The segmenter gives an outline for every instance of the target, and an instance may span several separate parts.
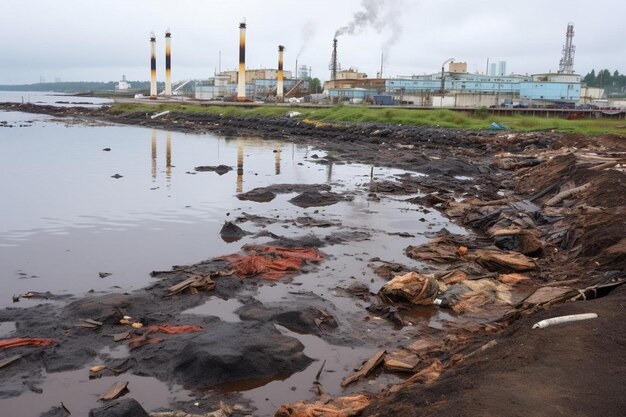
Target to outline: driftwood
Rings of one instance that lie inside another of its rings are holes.
[[[198,275],[187,279],[168,288],[168,296],[172,296],[180,293],[188,289],[194,294],[198,292],[199,289],[208,290],[206,291],[214,289],[216,284],[210,277],[206,276],[202,276]]]
[[[378,352],[373,356],[366,362],[355,372],[347,377],[340,383],[343,388],[359,379],[368,375],[381,363],[382,363],[387,351],[383,350]]]
[[[545,206],[553,206],[559,203],[568,198],[586,190],[591,187],[592,183],[586,183],[586,184],[570,189],[561,192],[551,198],[545,202]]]
[[[409,372],[414,370],[420,361],[420,359],[417,354],[405,349],[400,349],[400,350],[389,353],[384,357],[384,362],[383,366],[386,370],[391,371],[396,371]]]
[[[116,399],[125,394],[128,390],[128,381],[118,381],[113,384],[99,399],[103,401],[108,401]]]

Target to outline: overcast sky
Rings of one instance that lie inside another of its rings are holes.
[[[172,33],[172,71],[174,80],[211,77],[218,66],[218,55],[221,50],[223,70],[236,68],[238,57],[238,24],[244,17],[247,22],[247,67],[276,68],[278,44],[286,45],[285,68],[294,70],[297,53],[301,51],[298,63],[310,66],[314,76],[327,80],[333,37],[336,30],[349,24],[368,3],[378,5],[379,13],[368,26],[352,35],[346,34],[339,37],[338,58],[343,68],[355,67],[373,77],[380,68],[381,51],[386,50],[385,76],[392,76],[439,72],[442,62],[449,58],[467,62],[469,72],[485,72],[487,59],[507,62],[507,71],[521,74],[557,71],[568,22],[574,22],[576,52],[574,69],[583,75],[593,68],[606,68],[626,73],[626,2],[622,0],[535,0],[519,1],[471,0],[179,0],[0,0],[2,47],[0,51],[0,84],[36,83],[42,75],[49,82],[58,77],[64,81],[101,81],[118,80],[124,73],[130,80],[149,79],[149,35],[152,30],[157,34],[157,70],[159,81],[164,78],[164,31],[169,27]]]

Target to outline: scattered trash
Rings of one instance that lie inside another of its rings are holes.
[[[176,295],[188,289],[190,290],[193,295],[197,294],[199,290],[203,290],[208,291],[214,289],[216,285],[214,281],[210,277],[206,276],[202,276],[198,275],[187,279],[168,288],[168,296]]]
[[[103,324],[102,322],[91,319],[82,319],[79,323],[74,325],[74,327],[89,328],[93,329],[101,327]]]
[[[18,354],[4,359],[2,360],[0,360],[0,369],[5,367],[15,362],[21,358],[23,356]]]
[[[319,262],[324,259],[320,251],[315,248],[290,248],[271,246],[246,245],[241,249],[248,254],[235,254],[219,257],[214,259],[228,261],[232,270],[240,277],[247,277],[259,275],[263,278],[269,280],[278,280],[291,273],[299,271],[303,266],[305,262]]]
[[[563,191],[554,196],[545,202],[545,206],[552,206],[556,205],[560,203],[564,200],[575,195],[580,193],[590,188],[593,185],[590,183],[586,183],[586,184]]]
[[[520,253],[510,251],[506,252],[492,249],[478,249],[471,252],[474,261],[488,270],[497,272],[500,271],[527,271],[535,269],[537,266],[534,260],[531,259]]]
[[[113,400],[120,397],[120,396],[125,395],[128,391],[128,387],[129,381],[119,381],[114,383],[113,383],[105,393],[101,395],[100,400],[104,401],[108,401]]]
[[[167,110],[155,114],[151,116],[151,119],[155,119],[168,114],[171,112],[168,110]]]
[[[341,382],[341,386],[345,387],[363,377],[365,377],[371,373],[378,365],[382,363],[386,354],[386,350],[383,350],[378,352],[367,361],[356,371],[347,377]]]
[[[135,335],[131,334],[129,342],[128,341],[129,350],[133,350],[142,346],[146,344],[155,343],[160,343],[163,339],[153,337],[149,337],[149,331],[141,335]]]
[[[412,376],[400,384],[392,386],[390,389],[390,392],[397,392],[401,388],[405,386],[417,383],[428,385],[432,384],[442,374],[444,369],[443,365],[441,361],[436,358],[427,368],[423,369]]]
[[[396,351],[389,353],[384,357],[384,361],[383,366],[386,370],[390,371],[411,372],[416,368],[420,361],[419,356],[413,352],[406,349],[401,349]]]
[[[28,346],[34,346],[49,347],[55,344],[55,342],[53,339],[39,338],[13,338],[9,339],[0,339],[0,349],[11,348],[15,347]]]
[[[385,296],[394,301],[408,301],[413,304],[420,305],[430,305],[438,294],[439,286],[436,280],[432,277],[427,277],[414,272],[410,272],[404,275],[397,276],[387,283],[381,288],[380,293]]]
[[[204,330],[203,326],[193,325],[174,325],[165,324],[161,325],[152,325],[148,326],[148,330],[152,333],[175,334],[179,334],[197,332]]]
[[[321,417],[325,416],[332,417],[348,417],[360,415],[370,403],[369,398],[362,394],[354,394],[347,396],[341,397],[331,401],[321,400],[314,403],[308,403],[305,401],[301,401],[291,404],[281,405],[279,409],[275,413],[274,417]]]
[[[531,329],[541,329],[550,326],[559,324],[592,319],[599,317],[596,313],[586,313],[584,314],[580,314],[561,316],[548,319],[542,320],[533,325]]]
[[[489,128],[489,130],[507,130],[509,129],[505,126],[501,124],[494,122],[492,122]]]
[[[121,333],[118,333],[113,335],[114,342],[118,342],[126,339],[130,336],[130,332],[125,332]]]
[[[101,278],[105,278],[111,275],[112,275],[112,273],[104,272],[98,272],[99,277]]]

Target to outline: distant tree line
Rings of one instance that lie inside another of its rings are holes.
[[[109,82],[55,82],[15,85],[0,85],[0,91],[51,91],[68,93],[72,93],[98,91],[113,91],[118,82],[112,81]],[[133,89],[149,90],[150,85],[149,81],[129,81]],[[160,82],[158,83],[158,89],[160,90],[164,87],[164,83]]]
[[[584,76],[582,81],[588,86],[593,87],[604,88],[608,96],[609,95],[626,95],[626,74],[621,74],[616,69],[613,73],[607,69],[602,69],[597,72],[593,70]]]

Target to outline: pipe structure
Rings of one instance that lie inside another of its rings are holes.
[[[246,84],[245,61],[245,45],[246,27],[246,23],[241,22],[239,27],[240,29],[239,55],[239,61],[238,84],[238,88],[237,99],[245,99],[246,95]]]
[[[165,96],[172,96],[171,69],[171,34],[168,28],[165,34],[165,90],[164,92]]]
[[[157,91],[156,68],[156,36],[151,32],[150,42],[151,54],[150,64],[151,62],[151,67],[150,90],[150,99],[157,99]]]
[[[333,41],[333,49],[331,65],[331,78],[333,81],[337,79],[337,41],[336,37]]]
[[[278,49],[278,60],[277,83],[277,91],[276,95],[277,99],[282,101],[284,94],[284,85],[283,64],[284,46],[279,44]]]
[[[442,102],[443,100],[443,99],[445,91],[445,75],[444,71],[445,69],[445,65],[448,63],[453,62],[454,58],[450,58],[442,63],[441,72],[441,89],[440,94],[441,92]]]

